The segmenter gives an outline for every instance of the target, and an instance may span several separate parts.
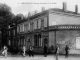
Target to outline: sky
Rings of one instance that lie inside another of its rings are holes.
[[[67,3],[67,10],[71,11],[75,11],[75,5],[78,5],[78,11],[80,14],[80,0],[0,0],[0,3],[5,3],[9,6],[11,7],[12,11],[15,15],[21,13],[25,15],[29,14],[27,13],[29,12],[33,13],[36,9],[38,11],[36,12],[41,12],[41,8],[44,7],[45,7],[45,10],[51,8],[58,8],[62,9],[63,5],[62,3],[65,2]]]

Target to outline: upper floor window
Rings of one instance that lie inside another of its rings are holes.
[[[28,24],[28,31],[30,31],[30,21]]]
[[[27,28],[27,23],[25,21],[24,26],[24,32],[26,32]]]
[[[34,20],[34,29],[37,29],[37,20]]]
[[[48,23],[48,21],[47,17],[44,17],[44,27],[47,27]]]
[[[24,24],[20,24],[20,32],[24,32]]]
[[[18,25],[20,26],[20,32],[22,32],[22,24]]]
[[[9,32],[9,37],[10,35],[10,30]]]
[[[20,26],[18,24],[17,29],[17,33],[21,32],[20,31]]]
[[[23,30],[22,30],[24,33],[24,23],[22,24],[22,28]]]
[[[8,27],[10,30],[10,25]]]
[[[38,29],[42,28],[41,27],[41,19],[38,19]]]
[[[33,21],[31,19],[30,26],[30,31],[34,30],[33,29],[33,25],[32,27],[33,24]]]
[[[13,34],[15,37],[15,30],[13,30]]]

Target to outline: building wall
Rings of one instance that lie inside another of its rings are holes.
[[[56,38],[56,42],[59,46],[60,48],[60,53],[64,53],[65,49],[65,46],[68,45],[69,45],[70,49],[69,53],[72,54],[80,54],[79,50],[80,52],[80,48],[77,48],[76,44],[80,45],[79,43],[80,43],[80,42],[77,42],[76,43],[76,38],[79,37],[80,37],[80,31],[78,30],[58,30],[60,31],[56,31],[56,37],[54,35],[54,31],[49,32],[49,45],[53,45],[52,44],[54,45],[54,38]]]
[[[54,47],[55,45],[55,31],[50,31],[49,34],[49,47],[53,45]]]
[[[77,17],[73,15],[69,15],[65,13],[66,14],[60,13],[58,15],[57,11],[56,13],[50,13],[49,16],[49,26],[60,25],[68,25],[66,24],[71,25],[79,25],[80,23],[80,17]]]

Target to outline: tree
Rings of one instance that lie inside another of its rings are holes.
[[[17,15],[13,17],[13,21],[15,22],[16,20],[17,22],[23,20],[24,16],[23,14],[17,14]]]
[[[0,3],[0,29],[2,32],[2,44],[4,45],[5,44],[6,46],[7,36],[7,30],[8,26],[12,19],[14,15],[11,11],[11,9],[8,5]],[[5,38],[4,39],[4,37],[5,37]]]
[[[10,22],[11,19],[13,15],[11,12],[11,8],[5,4],[0,3],[0,18],[2,18],[2,20],[0,20],[1,23],[5,23],[6,21],[9,22]]]

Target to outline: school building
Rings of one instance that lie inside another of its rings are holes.
[[[66,9],[66,3],[63,3],[63,9],[54,8],[52,9],[45,10],[41,12],[34,15],[30,16],[25,20],[18,23],[17,26],[17,35],[14,37],[17,37],[17,39],[9,40],[9,45],[13,46],[13,48],[20,50],[22,47],[23,46],[25,45],[27,50],[25,51],[28,51],[30,45],[32,45],[34,48],[34,52],[37,52],[42,53],[43,51],[44,45],[47,45],[48,49],[48,52],[56,50],[55,49],[56,44],[59,45],[60,49],[60,53],[64,53],[65,49],[65,47],[67,44],[70,48],[70,54],[80,54],[80,14],[78,12],[78,7],[76,4],[75,8],[75,12],[69,11]],[[54,46],[53,47],[53,48],[50,47]]]

